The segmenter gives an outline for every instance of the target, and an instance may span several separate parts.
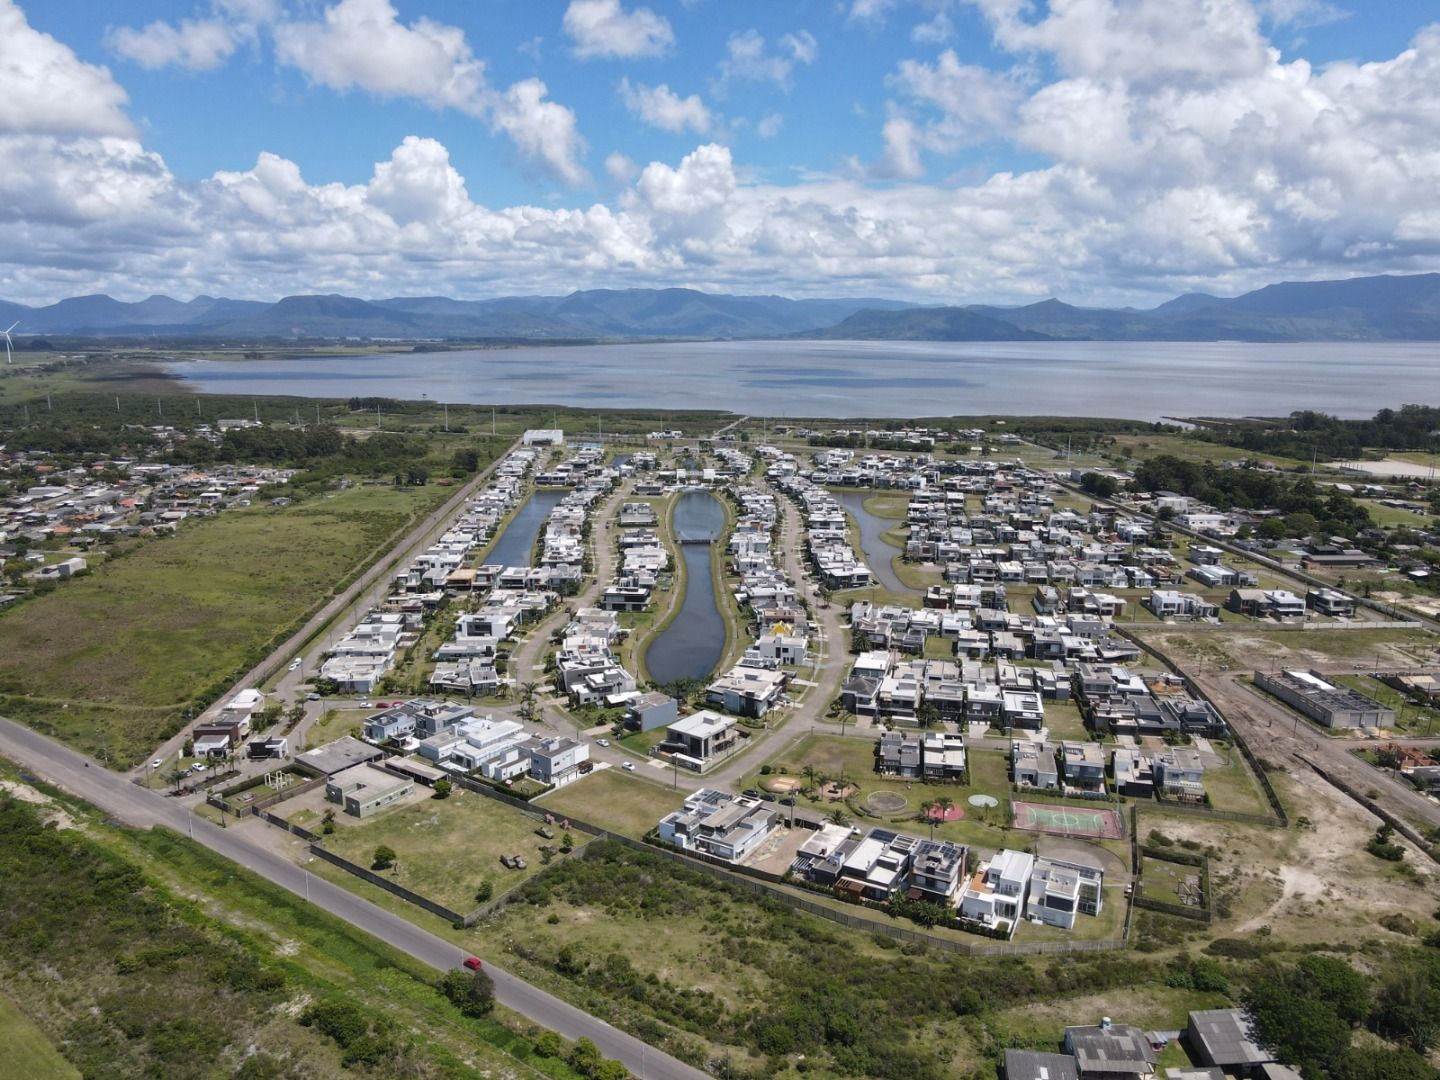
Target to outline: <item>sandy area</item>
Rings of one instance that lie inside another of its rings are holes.
[[[0,779],[0,789],[21,802],[44,808],[46,812],[44,819],[47,823],[52,821],[60,828],[75,828],[75,821],[66,811],[55,805],[50,797],[30,786],[14,781]]]

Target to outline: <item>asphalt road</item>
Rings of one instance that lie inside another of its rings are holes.
[[[226,830],[194,815],[182,805],[132,783],[81,754],[8,719],[0,718],[0,754],[127,824],[142,827],[164,825],[205,845],[210,849],[438,970],[456,969],[467,954],[457,946],[314,875],[277,854],[253,846],[235,830]],[[618,1059],[640,1080],[699,1080],[708,1074],[683,1063],[515,976],[485,959],[485,967],[494,981],[497,1001],[531,1021],[571,1039],[589,1038],[606,1057]]]
[[[388,586],[388,576],[399,562],[427,546],[447,528],[468,502],[492,477],[497,467],[519,443],[518,438],[487,466],[459,488],[449,499],[418,522],[386,552],[377,557],[356,580],[330,600],[301,627],[201,713],[199,721],[210,720],[239,689],[261,685],[269,674],[281,669],[293,657],[299,656],[304,645],[333,622],[332,632],[337,636],[355,622],[360,614],[382,598]],[[301,683],[313,676],[318,653],[312,650],[310,662],[293,671],[285,669],[273,692],[285,700],[297,697]],[[155,751],[153,758],[166,758],[180,751],[192,725],[187,726]],[[132,775],[143,775],[147,766],[143,763],[132,770]]]

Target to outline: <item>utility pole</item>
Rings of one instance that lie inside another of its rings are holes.
[[[259,425],[258,408],[258,401],[252,400],[252,406],[254,419],[256,424]]]
[[[442,403],[442,407],[444,418],[444,429],[448,434],[448,403]]]
[[[492,404],[492,429],[491,433],[493,437],[496,433],[496,411],[494,406]]]
[[[115,398],[115,403],[117,414],[121,412],[120,400],[117,395]]]

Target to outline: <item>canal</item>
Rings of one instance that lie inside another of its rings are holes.
[[[645,664],[652,682],[662,685],[683,679],[704,680],[712,673],[723,655],[726,637],[725,625],[715,593],[715,581],[711,571],[711,545],[701,544],[682,544],[679,549],[685,565],[685,592],[680,610],[648,647],[645,656]],[[725,511],[720,502],[708,491],[686,491],[679,498],[671,520],[676,538],[719,540],[725,527]]]
[[[484,562],[506,566],[532,566],[535,542],[549,515],[567,494],[563,491],[544,490],[532,493],[516,514],[511,519],[486,557]]]
[[[864,491],[831,491],[850,515],[855,518],[859,528],[862,553],[876,583],[885,590],[901,593],[913,592],[897,576],[892,565],[893,557],[902,553],[901,550],[882,538],[881,534],[904,523],[894,519],[879,517],[865,509],[864,502],[871,492]]]

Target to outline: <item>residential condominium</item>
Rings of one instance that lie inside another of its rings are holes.
[[[711,789],[701,789],[687,798],[681,808],[661,819],[658,829],[658,838],[667,843],[732,863],[741,861],[766,840],[779,823],[779,815],[761,800]]]
[[[1011,936],[1024,912],[1027,891],[1034,866],[1034,857],[1028,853],[1004,849],[978,867],[961,893],[960,915],[962,919]]]

